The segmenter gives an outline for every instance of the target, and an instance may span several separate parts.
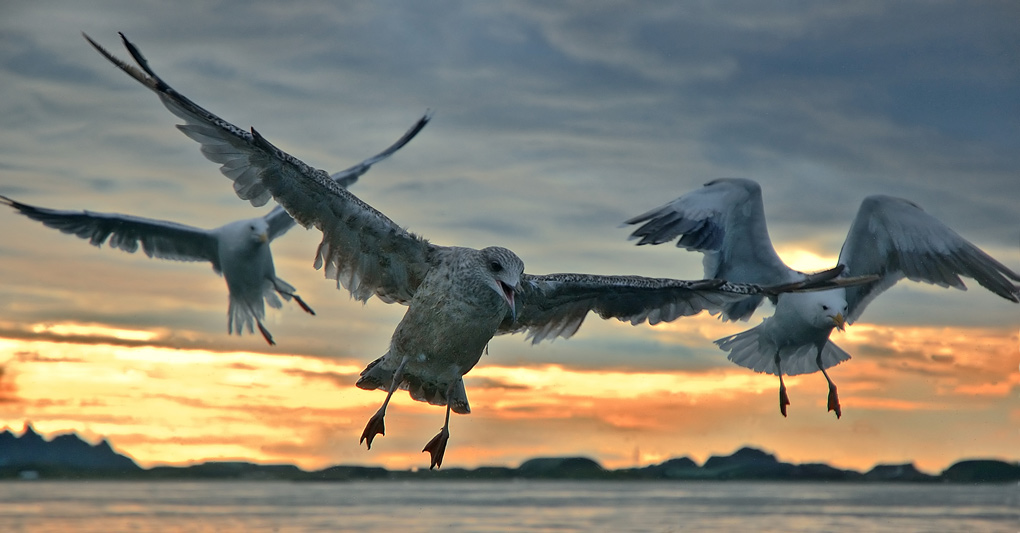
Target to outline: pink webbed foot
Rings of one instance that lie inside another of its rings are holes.
[[[368,422],[361,436],[359,444],[367,441],[367,449],[371,449],[372,443],[376,435],[385,435],[384,414],[381,410],[373,415]]]
[[[260,321],[256,320],[257,327],[262,335],[269,345],[276,345],[274,340],[270,333],[263,325]]]
[[[448,428],[444,426],[441,431],[426,444],[422,451],[430,453],[431,459],[430,470],[437,467],[441,467],[446,448],[450,435]]]
[[[788,397],[785,385],[781,382],[779,393],[779,403],[781,414],[785,417],[787,417],[787,406],[791,403]]]
[[[293,298],[304,311],[312,315],[316,315],[315,311],[309,306],[296,294],[292,294]]]
[[[835,385],[830,385],[829,390],[827,403],[828,411],[834,411],[838,420],[841,416],[841,408],[838,397],[837,390]]]

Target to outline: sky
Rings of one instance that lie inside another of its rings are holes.
[[[862,198],[882,193],[910,199],[1015,271],[1020,268],[1020,8],[1015,2],[547,2],[163,2],[143,0],[99,2],[13,0],[0,9],[0,194],[37,206],[132,214],[209,228],[266,213],[242,201],[154,95],[106,62],[80,37],[83,30],[119,57],[128,58],[115,32],[125,32],[168,84],[240,128],[254,126],[271,142],[313,166],[335,173],[388,146],[428,109],[435,117],[413,142],[365,175],[351,191],[398,223],[440,245],[507,246],[524,259],[528,273],[583,272],[699,279],[702,256],[667,245],[635,247],[620,223],[719,177],[747,177],[761,182],[771,237],[783,259],[801,270],[831,267]],[[429,463],[419,451],[443,423],[443,409],[396,394],[387,415],[387,434],[366,451],[357,438],[385,395],[353,387],[361,368],[384,353],[405,308],[374,300],[362,305],[311,267],[319,232],[297,228],[272,244],[277,271],[318,313],[310,317],[291,303],[266,321],[279,345],[270,347],[257,335],[227,336],[225,283],[207,265],[161,261],[89,245],[10,212],[0,212],[0,424],[19,434],[27,421],[46,436],[74,430],[94,442],[103,438],[144,466],[223,460],[294,463],[310,470],[341,463],[417,469]],[[754,326],[772,310],[766,305],[748,322],[726,323],[705,315],[653,327],[589,318],[574,338],[531,346],[521,335],[496,337],[466,382],[473,413],[453,418],[445,467],[512,466],[535,456],[585,455],[613,468],[652,464],[683,455],[701,461],[751,444],[790,462],[824,462],[854,470],[910,461],[934,473],[965,457],[1020,459],[1020,308],[970,282],[966,292],[902,281],[871,304],[857,323],[831,339],[854,356],[828,372],[841,392],[842,420],[825,411],[826,385],[821,373],[786,378],[792,403],[787,419],[778,414],[778,379],[735,366],[710,341]]]

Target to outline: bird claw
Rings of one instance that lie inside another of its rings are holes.
[[[376,435],[385,435],[384,416],[377,412],[377,413],[370,418],[361,436],[359,444],[363,443],[367,441],[367,449],[371,449],[372,443]]]
[[[263,325],[260,321],[256,321],[257,326],[260,332],[269,345],[276,345],[275,341],[270,333]]]
[[[789,399],[787,393],[786,388],[782,383],[779,392],[779,401],[781,414],[785,417],[787,417],[787,406],[791,403]]]
[[[837,391],[835,386],[830,386],[829,390],[828,399],[828,411],[834,411],[838,420],[841,416],[841,407],[838,398]]]
[[[430,470],[441,466],[450,434],[448,429],[444,426],[441,431],[427,443],[421,452],[430,452],[431,459]]]
[[[309,306],[296,294],[292,294],[292,296],[298,305],[306,312],[314,316],[316,315],[315,311]]]

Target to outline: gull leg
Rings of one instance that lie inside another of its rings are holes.
[[[394,373],[387,395],[382,405],[367,423],[360,440],[359,444],[367,441],[367,448],[370,450],[373,440],[377,434],[385,435],[384,417],[386,409],[393,394],[399,387],[402,380],[402,370],[408,358],[406,355],[401,361]]]
[[[430,470],[437,467],[441,467],[450,434],[449,427],[451,408],[451,396],[454,385],[452,383],[447,392],[447,405],[444,425],[441,429],[439,433],[428,442],[421,452],[429,452],[431,457]]]
[[[828,383],[828,396],[827,403],[828,411],[834,411],[838,420],[841,416],[841,407],[839,401],[836,387],[823,367],[821,359],[821,350],[819,350],[816,362]]]
[[[777,373],[779,377],[780,384],[779,395],[779,403],[781,414],[785,417],[787,417],[787,411],[786,407],[791,403],[788,397],[786,388],[782,376],[779,351],[777,350],[775,361],[777,368]]]
[[[294,299],[304,311],[314,316],[316,314],[314,310],[309,306],[296,294],[291,294]]]
[[[315,316],[315,311],[304,302],[296,293],[289,290],[281,285],[282,284],[275,281],[278,280],[287,285],[289,284],[282,279],[276,278],[275,279],[271,279],[273,288],[287,299],[294,299],[303,310],[310,315]]]
[[[293,292],[288,291],[282,288],[274,282],[274,289],[279,293],[287,298],[293,298],[304,311],[312,315],[316,315],[315,311],[303,301],[300,296]]]
[[[256,323],[259,330],[262,335],[269,345],[274,345],[276,344],[268,329],[264,327],[260,320],[256,316]]]

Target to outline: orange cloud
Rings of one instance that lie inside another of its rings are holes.
[[[451,466],[513,465],[536,455],[589,455],[614,468],[686,454],[700,461],[746,444],[766,447],[790,462],[827,461],[846,467],[864,468],[920,454],[935,470],[962,456],[1005,455],[1020,447],[1016,433],[995,433],[1017,418],[1014,392],[1020,384],[1013,332],[951,328],[887,328],[860,323],[836,340],[855,356],[830,372],[840,389],[845,413],[841,421],[825,410],[826,383],[819,373],[786,379],[793,405],[786,420],[778,412],[778,379],[734,366],[662,371],[577,369],[566,365],[481,365],[466,376],[473,414],[454,417],[448,460]],[[382,391],[363,391],[351,385],[363,362],[295,355],[224,350],[182,349],[125,343],[144,335],[76,327],[46,327],[47,334],[95,335],[112,340],[110,345],[34,339],[0,339],[0,361],[4,370],[0,384],[17,388],[19,402],[0,402],[0,422],[19,430],[28,419],[45,435],[72,429],[94,439],[105,437],[145,465],[227,458],[292,463],[311,469],[345,463],[416,469],[425,463],[419,450],[442,424],[443,408],[411,401],[404,392],[395,395],[387,421],[387,433],[369,451],[357,442],[364,423],[383,399]],[[694,343],[689,331],[708,333],[735,326],[710,319],[652,328],[660,343]],[[946,439],[939,431],[970,435],[970,439]]]

